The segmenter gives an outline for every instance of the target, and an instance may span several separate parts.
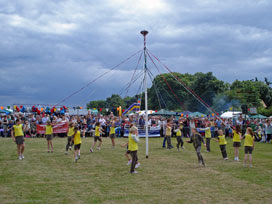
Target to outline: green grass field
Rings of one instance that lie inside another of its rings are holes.
[[[0,159],[0,203],[65,203],[69,204],[74,203],[172,203],[252,203],[257,204],[272,203],[272,145],[257,143],[253,154],[253,168],[244,168],[241,162],[233,162],[233,153],[232,142],[228,141],[227,149],[230,160],[223,161],[217,142],[212,142],[212,152],[203,154],[207,168],[198,167],[196,154],[191,144],[185,144],[185,150],[179,152],[175,149],[169,150],[161,149],[162,138],[150,139],[150,158],[145,160],[145,139],[141,139],[138,155],[141,165],[138,170],[139,174],[130,174],[126,159],[124,155],[125,149],[119,146],[125,143],[128,139],[116,139],[117,147],[111,150],[111,143],[109,137],[103,140],[102,150],[89,153],[89,149],[94,139],[88,138],[82,138],[81,158],[78,163],[74,163],[72,151],[67,155],[63,154],[67,138],[54,138],[53,143],[55,149],[54,153],[47,153],[46,140],[41,138],[26,139],[25,160],[19,161],[17,157],[16,146],[10,138],[1,138]],[[240,160],[244,156],[242,147],[240,153]],[[176,139],[172,137],[172,143],[176,145]]]

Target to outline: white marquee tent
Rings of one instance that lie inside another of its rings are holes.
[[[223,118],[232,118],[241,114],[243,113],[241,112],[228,111],[222,114],[221,115],[220,117]]]

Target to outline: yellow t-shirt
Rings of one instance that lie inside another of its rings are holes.
[[[23,131],[23,125],[21,124],[17,125],[15,125],[13,126],[14,130],[14,135],[15,137],[20,136],[24,136]]]
[[[75,135],[74,138],[74,145],[81,144],[81,142],[80,131],[78,130]]]
[[[235,129],[233,132],[233,142],[241,142],[240,136],[241,135],[237,133]]]
[[[226,145],[227,143],[226,138],[225,140],[225,135],[221,135],[221,137],[219,134],[218,139],[219,137],[219,145]]]
[[[262,136],[261,132],[258,132],[258,136],[260,140],[262,137]]]
[[[177,138],[178,137],[181,136],[181,132],[179,128],[176,133]]]
[[[114,127],[110,127],[110,134],[115,134],[115,128]]]
[[[172,128],[170,127],[166,127],[166,136],[171,136],[171,132]]]
[[[68,134],[68,136],[73,136],[74,132],[74,127],[70,128],[72,127],[69,127]]]
[[[100,130],[99,132],[100,126],[96,126],[95,129],[95,136],[98,136],[99,138],[100,134]]]
[[[249,134],[246,134],[245,137],[245,141],[244,146],[248,146],[253,147],[254,137]]]
[[[46,129],[45,134],[48,135],[52,135],[53,134],[53,130],[52,125],[46,125]]]
[[[206,130],[205,131],[205,138],[211,138],[211,129],[210,128]]]
[[[128,144],[128,150],[131,151],[137,151],[138,149],[138,145],[132,138],[132,136],[130,132],[128,138],[129,139]]]

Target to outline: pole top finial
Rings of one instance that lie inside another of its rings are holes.
[[[148,31],[144,30],[140,32],[144,37],[148,34]]]

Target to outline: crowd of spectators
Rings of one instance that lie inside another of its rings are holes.
[[[101,125],[105,133],[105,137],[109,136],[111,121],[114,120],[116,129],[116,137],[124,137],[125,128],[132,123],[136,124],[140,128],[145,128],[145,120],[143,116],[135,115],[116,117],[112,112],[108,115],[92,114],[89,112],[85,115],[69,115],[68,113],[62,114],[40,114],[40,115],[33,113],[20,113],[18,112],[13,114],[0,116],[0,136],[5,137],[10,137],[12,128],[15,123],[15,120],[19,118],[23,124],[24,128],[25,137],[41,137],[44,135],[37,134],[36,128],[36,124],[45,125],[48,119],[54,124],[61,122],[73,122],[78,126],[81,132],[81,136],[84,137],[92,136],[96,122],[100,122]],[[215,117],[205,118],[197,118],[183,117],[181,118],[171,117],[173,126],[172,131],[172,136],[175,136],[175,129],[181,125],[183,126],[182,131],[184,137],[190,137],[191,133],[191,127],[199,128],[203,128],[210,124],[212,137],[217,137],[219,129],[223,130],[226,137],[232,137],[232,127],[239,125],[241,126],[242,134],[244,134],[247,127],[251,127],[255,134],[255,140],[263,142],[270,142],[272,133],[272,119],[246,119],[241,116],[235,117],[236,118],[224,119]],[[161,129],[160,133],[163,138],[165,132],[166,122],[167,116],[149,116],[148,125],[150,126],[155,126]],[[66,137],[66,133],[62,133],[60,134],[55,134],[54,136]]]

